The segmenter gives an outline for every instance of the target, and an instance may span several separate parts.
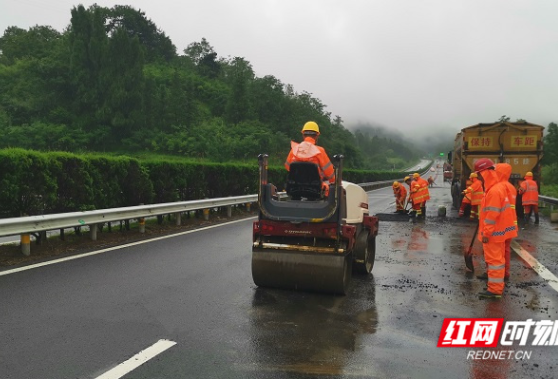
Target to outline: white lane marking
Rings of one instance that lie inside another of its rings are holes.
[[[533,270],[539,274],[542,278],[546,280],[551,287],[557,291],[558,291],[558,278],[529,253],[519,245],[516,241],[512,241],[511,246],[516,253],[528,264],[530,265]]]
[[[168,340],[162,339],[151,346],[141,351],[126,361],[122,363],[98,377],[95,379],[118,379],[130,372],[138,367],[176,344],[176,342]]]
[[[68,257],[58,259],[13,269],[4,271],[0,271],[0,276],[2,276],[24,271],[59,263],[91,256],[105,253],[111,251],[125,248],[142,244],[179,236],[223,226],[246,221],[257,217],[250,217],[243,219],[237,220],[205,227],[159,237],[112,247],[100,250]]]

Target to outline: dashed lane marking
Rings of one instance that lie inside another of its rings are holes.
[[[112,369],[97,377],[96,379],[118,379],[122,377],[148,361],[176,344],[176,342],[168,340],[162,339],[151,346],[141,351],[132,357]]]
[[[558,278],[529,253],[519,245],[516,241],[512,241],[511,246],[514,251],[528,264],[530,265],[533,270],[539,274],[542,278],[546,280],[551,287],[558,292]]]

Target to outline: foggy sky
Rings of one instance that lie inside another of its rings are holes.
[[[0,27],[2,34],[9,25],[26,29],[35,25],[49,25],[61,32],[69,24],[71,8],[81,3],[87,8],[95,2],[101,6],[130,5],[143,11],[173,42],[181,55],[188,44],[206,38],[220,57],[243,57],[252,64],[257,76],[273,75],[285,84],[292,84],[296,92],[308,92],[323,102],[332,116],[340,115],[348,128],[360,121],[399,130],[409,135],[441,128],[456,130],[481,122],[493,122],[505,114],[513,121],[520,118],[546,126],[551,122],[558,122],[558,1],[554,0],[214,0],[183,1],[175,0],[96,1],[48,0],[0,0]]]

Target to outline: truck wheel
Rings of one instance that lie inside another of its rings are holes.
[[[354,255],[354,268],[356,272],[361,274],[368,275],[372,270],[374,265],[375,257],[375,236],[370,238],[369,234],[369,230],[363,229],[358,236],[355,244]]]
[[[456,182],[452,184],[451,191],[453,203],[453,208],[457,210],[459,210],[461,203],[461,192],[459,183]]]

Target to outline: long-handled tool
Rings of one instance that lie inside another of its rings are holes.
[[[405,214],[408,214],[411,209],[407,209],[408,205],[411,204],[411,200],[410,196],[409,196],[406,203],[404,208]]]
[[[466,267],[471,271],[474,272],[473,258],[472,253],[472,248],[476,239],[479,227],[477,222],[469,248],[467,251],[464,251],[464,258]]]

